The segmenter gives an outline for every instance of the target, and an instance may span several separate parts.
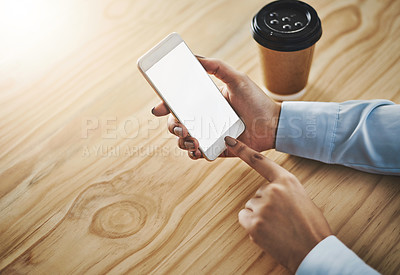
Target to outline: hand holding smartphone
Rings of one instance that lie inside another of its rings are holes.
[[[230,136],[236,138],[244,131],[245,125],[224,97],[200,63],[177,33],[172,33],[144,55],[138,61],[138,67],[146,79],[156,92],[167,105],[172,113],[187,129],[190,135],[198,140],[199,144],[199,148],[207,160],[214,160],[226,149],[224,140],[225,136]]]

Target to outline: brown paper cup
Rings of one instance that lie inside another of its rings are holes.
[[[259,49],[261,61],[263,79],[265,87],[265,91],[268,95],[276,100],[296,100],[302,97],[305,92],[312,61],[314,49],[314,45],[306,49],[292,52],[282,52],[269,49],[259,45]]]

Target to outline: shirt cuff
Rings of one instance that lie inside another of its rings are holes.
[[[339,103],[319,102],[292,102],[288,101],[282,103],[276,139],[276,150],[290,154],[313,159],[329,163],[331,162],[331,156],[333,148],[335,134],[339,112]]]
[[[380,274],[364,262],[352,251],[348,248],[338,239],[332,235],[324,239],[313,248],[304,259],[298,268],[296,274],[298,275],[329,274],[367,274],[365,275],[374,274]]]

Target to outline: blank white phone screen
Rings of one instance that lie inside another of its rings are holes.
[[[217,139],[221,137],[239,118],[208,75],[202,66],[196,59],[184,42],[182,42],[166,55],[146,71],[146,73],[165,101],[170,106],[181,123],[187,127],[190,135],[196,138],[199,142],[201,149],[205,151],[213,145]]]

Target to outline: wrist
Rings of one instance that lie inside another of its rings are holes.
[[[274,110],[273,123],[273,142],[272,149],[275,149],[276,147],[276,140],[278,128],[280,116],[281,111],[281,107],[282,103],[278,102],[276,104],[275,112]]]
[[[317,245],[328,237],[333,235],[333,234],[325,218],[323,222],[321,219],[321,224],[317,225],[317,228],[321,228],[314,233],[308,242],[298,246],[293,251],[292,257],[289,260],[287,267],[293,274],[295,273],[303,261],[306,257]]]

